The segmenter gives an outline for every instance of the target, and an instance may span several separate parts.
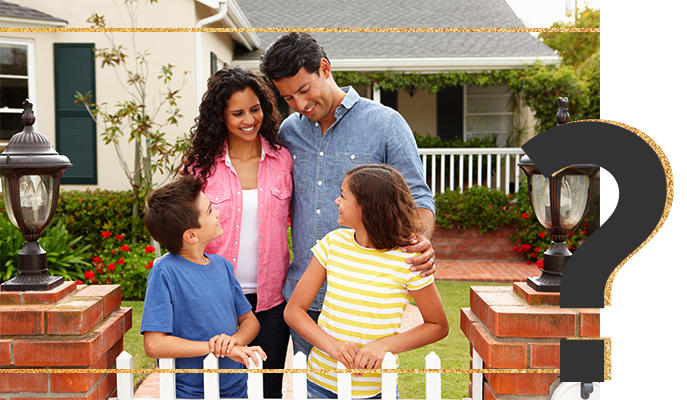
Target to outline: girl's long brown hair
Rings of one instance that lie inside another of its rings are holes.
[[[381,164],[379,165],[363,165],[353,168],[347,172],[349,188],[361,209],[363,224],[375,249],[388,250],[407,245],[411,234],[419,235],[423,230],[424,226],[408,187],[400,173],[388,165]]]

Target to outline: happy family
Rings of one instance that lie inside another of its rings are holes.
[[[433,233],[435,205],[423,175],[422,165],[410,127],[397,111],[359,96],[352,87],[339,88],[333,78],[330,63],[322,46],[310,34],[293,32],[280,37],[268,47],[260,61],[261,78],[242,66],[226,67],[210,77],[191,134],[191,146],[180,165],[178,179],[150,194],[144,220],[149,233],[170,252],[156,261],[149,275],[141,326],[147,356],[154,358],[176,358],[176,369],[199,369],[206,354],[215,353],[221,369],[244,369],[250,356],[256,364],[260,356],[266,369],[284,369],[289,336],[294,350],[308,355],[308,369],[322,369],[321,373],[308,374],[308,398],[337,398],[337,377],[326,370],[336,368],[338,360],[350,369],[378,369],[386,352],[397,354],[441,340],[448,334],[448,323],[434,281],[434,251],[430,242]],[[353,398],[381,398],[381,374],[354,374],[351,385]],[[203,398],[203,374],[176,374],[177,398]],[[220,374],[220,397],[246,397],[247,374]],[[425,322],[400,333],[402,314],[413,298]],[[264,374],[264,398],[282,398],[282,374]],[[282,122],[275,95],[267,82],[272,84],[295,112]],[[290,258],[287,227],[291,226],[293,262]]]

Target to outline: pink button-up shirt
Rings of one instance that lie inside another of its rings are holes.
[[[259,163],[258,178],[258,226],[259,242],[258,251],[257,300],[256,312],[266,310],[278,305],[284,301],[282,291],[290,261],[287,239],[287,222],[290,211],[290,202],[292,194],[292,179],[293,167],[291,155],[285,147],[275,151],[271,148],[266,140],[261,136],[263,155]],[[209,243],[205,250],[206,253],[221,255],[233,264],[235,272],[242,265],[237,265],[243,203],[242,189],[240,181],[233,166],[227,160],[226,150],[215,162],[213,175],[208,179],[204,192],[214,208],[220,211],[220,223],[225,234]]]

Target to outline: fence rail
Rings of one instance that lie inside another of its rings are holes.
[[[520,148],[420,148],[419,152],[423,164],[426,181],[430,188],[433,196],[448,190],[458,190],[463,191],[474,186],[482,186],[493,187],[508,193],[517,192],[521,181],[524,177],[517,168],[517,162],[526,153]],[[510,183],[514,184],[512,189]]]
[[[118,397],[110,400],[134,400],[134,385],[132,373],[117,373],[117,391]],[[204,385],[204,395],[206,400],[220,400],[219,383],[219,375],[215,373],[203,373]],[[426,400],[441,400],[441,373],[426,373]],[[175,380],[175,373],[161,373],[159,381],[160,387],[160,399],[176,399]],[[263,385],[261,373],[248,373],[248,400],[263,400]],[[396,400],[397,373],[382,373],[382,400]],[[293,400],[305,400],[307,395],[306,373],[293,373]],[[344,400],[351,400],[351,373],[338,373],[338,398]],[[117,369],[133,369],[133,357],[125,351],[118,356],[116,363]],[[430,352],[425,358],[425,369],[441,369],[441,363],[439,358],[434,352]],[[307,369],[306,355],[299,351],[293,358],[293,369]],[[218,369],[218,360],[213,354],[209,354],[204,360],[203,369]],[[395,357],[390,353],[386,353],[381,369],[395,369]],[[175,369],[174,359],[159,359],[159,369]],[[249,369],[262,369],[262,359],[256,367],[251,359]],[[338,369],[345,369],[342,363],[338,363]]]

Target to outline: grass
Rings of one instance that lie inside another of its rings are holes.
[[[424,357],[433,351],[441,358],[441,367],[447,369],[469,369],[469,343],[460,329],[460,308],[469,307],[469,286],[476,286],[497,285],[492,283],[474,282],[436,281],[436,285],[441,296],[449,323],[450,329],[449,335],[441,341],[400,355],[399,368],[404,369],[425,369]],[[143,305],[142,301],[122,301],[122,307],[133,307],[133,321],[131,330],[126,333],[124,340],[124,349],[133,356],[134,364],[134,369],[156,368],[156,360],[146,357],[143,346],[143,336],[139,333]],[[420,399],[425,398],[425,374],[399,374],[399,390],[400,398],[411,399]],[[449,399],[458,399],[468,397],[468,374],[443,374],[442,379],[442,398]],[[136,388],[145,378],[147,374],[134,374],[134,380]]]

